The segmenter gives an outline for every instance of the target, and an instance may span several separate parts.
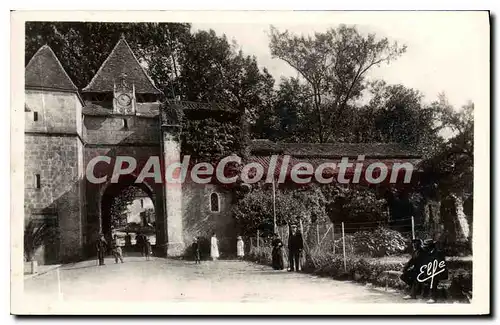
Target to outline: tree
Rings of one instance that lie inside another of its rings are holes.
[[[329,219],[333,222],[337,222],[355,223],[373,221],[372,226],[376,225],[376,222],[388,222],[387,206],[387,202],[384,197],[377,195],[376,191],[370,188],[358,185],[358,186],[351,185],[348,187],[340,186],[336,184],[323,185],[321,189],[325,198],[325,208]]]
[[[274,79],[266,69],[260,70],[254,56],[245,56],[242,51],[236,51],[236,43],[230,44],[225,35],[218,37],[213,29],[208,31],[199,31],[193,34],[186,43],[179,61],[180,69],[179,83],[181,88],[181,98],[193,101],[216,102],[226,103],[242,112],[247,112],[250,118],[255,115],[255,110],[266,101],[269,91],[274,86]]]
[[[127,223],[127,211],[128,205],[132,203],[133,201],[142,190],[135,186],[128,186],[121,191],[119,195],[115,196],[112,200],[111,204],[110,213],[111,225],[112,229],[116,229]]]
[[[443,126],[451,130],[452,136],[441,144],[437,153],[433,156],[425,160],[422,165],[423,171],[422,179],[420,183],[422,191],[428,196],[438,195],[445,197],[450,194],[455,194],[461,197],[467,197],[472,196],[474,180],[474,121],[473,117],[474,103],[469,103],[462,107],[461,111],[456,111],[442,98],[438,104],[443,113]]]
[[[316,142],[316,135],[313,128],[308,126],[315,124],[314,116],[309,113],[312,111],[312,104],[310,100],[311,93],[309,87],[301,82],[298,78],[282,78],[278,89],[273,94],[272,104],[267,106],[263,106],[253,127],[253,137],[270,139],[274,141],[295,142]]]
[[[278,226],[281,226],[297,222],[301,219],[305,226],[312,222],[324,220],[326,216],[323,195],[317,186],[312,186],[308,188],[290,189],[277,190],[276,195],[276,221]],[[266,231],[272,231],[274,219],[273,214],[273,201],[271,189],[264,186],[255,188],[241,199],[237,203],[233,208],[233,215],[243,235],[254,235],[258,229]]]
[[[417,90],[408,88],[401,84],[395,85],[387,85],[384,81],[379,81],[374,84],[372,92],[373,96],[368,105],[361,110],[365,113],[359,118],[367,120],[374,124],[368,126],[366,122],[362,126],[363,129],[358,129],[363,138],[369,141],[382,142],[395,142],[402,143],[429,157],[435,153],[438,147],[442,144],[444,140],[440,133],[443,127],[442,116],[441,110],[437,109],[434,104],[428,105],[423,102],[423,95]]]
[[[327,142],[335,139],[336,133],[336,127],[330,127],[340,120],[349,103],[360,97],[365,86],[365,75],[372,68],[395,59],[407,50],[405,46],[399,47],[397,43],[391,45],[387,39],[376,40],[374,33],[367,36],[361,35],[355,27],[349,27],[342,25],[335,29],[331,29],[324,33],[315,33],[314,37],[294,36],[287,31],[279,32],[276,28],[271,27],[270,49],[273,56],[281,59],[297,70],[310,88],[314,112],[317,120],[314,128],[319,142]]]

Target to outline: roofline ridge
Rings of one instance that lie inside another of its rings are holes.
[[[123,41],[131,53],[133,57],[136,61],[139,66],[140,66],[141,70],[146,77],[150,82],[154,89],[155,89],[161,93],[163,94],[163,92],[157,88],[154,82],[151,78],[146,72],[140,63],[136,56],[134,52],[131,48],[123,35],[122,36],[122,37],[117,44],[117,46],[120,41]]]
[[[96,73],[95,73],[93,77],[87,86],[82,89],[82,92],[84,92],[88,90],[93,84],[95,81],[95,80],[103,68],[115,51],[119,44],[121,40],[121,38],[115,45],[111,52],[110,53],[103,62]]]
[[[71,78],[66,71],[55,53],[50,46],[46,43],[39,48],[31,58],[27,65],[26,64],[25,70],[27,70],[30,65],[33,61],[33,60],[43,49],[47,48],[55,59],[57,63],[74,88],[70,90],[78,93],[78,88],[74,83]],[[68,90],[70,89],[65,89]]]
[[[150,77],[145,71],[143,67],[140,64],[137,58],[124,37],[121,37],[116,44],[110,53],[107,57],[103,62],[100,67],[86,87],[82,89],[82,92],[86,92],[92,86],[95,81],[95,80],[105,65],[112,56],[118,47],[121,42],[124,42],[126,46],[139,66],[140,66],[141,70],[151,84],[152,87],[156,90],[162,94],[164,93],[156,87],[156,86]]]
[[[64,68],[62,64],[55,53],[50,46],[47,45],[48,48],[55,58],[57,62],[60,66],[64,73],[71,83],[74,88],[75,91],[78,92],[78,88],[74,83],[71,78],[68,74]]]
[[[231,106],[222,102],[204,101],[183,100],[172,99],[169,98],[164,101],[168,102],[185,103],[190,103],[198,105],[219,105],[223,106],[227,108],[231,108]]]
[[[35,53],[28,62],[26,66],[27,69],[30,64],[31,64],[33,60],[37,55],[44,47],[49,47],[47,46],[49,45],[45,44],[41,46]]]
[[[274,143],[289,144],[302,144],[323,145],[393,145],[404,146],[404,145],[398,142],[391,142],[329,142],[325,143],[309,142],[276,142]],[[271,141],[273,140],[268,140]]]

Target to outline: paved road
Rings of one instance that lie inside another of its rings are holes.
[[[95,302],[100,300],[107,301],[177,301],[200,302],[206,301],[215,302],[259,302],[276,301],[280,302],[323,301],[370,303],[392,303],[405,302],[399,293],[370,288],[359,284],[318,277],[305,274],[275,271],[268,267],[244,261],[228,261],[204,262],[200,265],[196,265],[192,262],[154,258],[150,261],[135,257],[130,257],[122,264],[116,264],[111,260],[106,260],[106,266],[96,267],[96,261],[89,261],[63,266],[60,270],[60,286],[58,286],[57,272],[53,271],[25,281],[25,293],[34,296],[40,295],[40,299],[54,299],[58,297],[59,287],[65,301],[85,300]]]

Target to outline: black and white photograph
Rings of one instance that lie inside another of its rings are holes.
[[[12,99],[11,313],[16,314],[315,314],[349,315],[380,314],[490,314],[490,264],[489,159],[490,20],[489,11],[261,12],[223,13],[117,12],[112,21],[99,18],[99,11],[81,18],[77,12],[12,12],[12,75],[17,95]]]

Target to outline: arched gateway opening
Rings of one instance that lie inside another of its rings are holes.
[[[153,188],[147,182],[136,183],[136,176],[132,175],[122,175],[117,183],[108,182],[102,190],[100,204],[101,214],[100,223],[101,231],[110,243],[113,238],[116,235],[125,255],[133,255],[141,253],[141,248],[138,239],[139,234],[145,235],[150,241],[153,251],[158,251],[158,235],[161,230],[158,220],[161,213],[157,207],[158,202],[158,198]]]

